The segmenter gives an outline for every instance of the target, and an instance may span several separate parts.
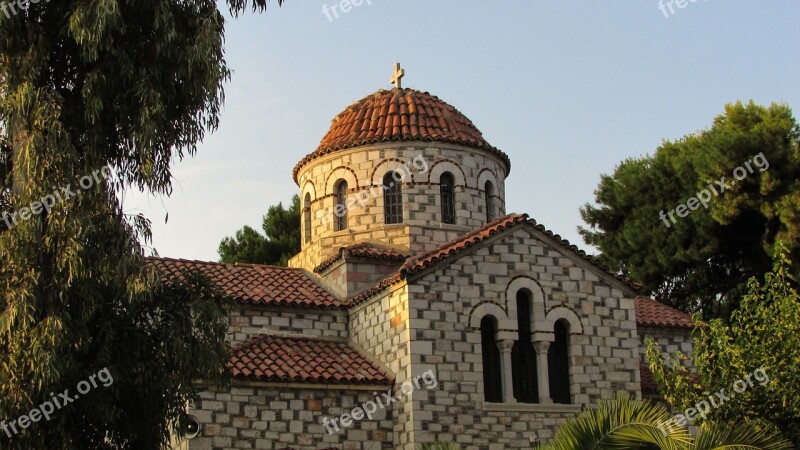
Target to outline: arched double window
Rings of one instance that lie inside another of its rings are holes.
[[[548,370],[550,391],[551,397],[554,403],[565,404],[571,404],[571,399],[569,381],[569,324],[564,320],[558,320],[554,327],[555,341],[551,343],[548,352]]]
[[[519,403],[538,403],[539,399],[538,391],[537,368],[535,352],[531,342],[531,294],[525,290],[519,290],[516,297],[517,306],[518,338],[514,343],[512,349],[512,375],[514,396]]]
[[[307,244],[311,241],[312,236],[311,211],[311,198],[309,193],[306,193],[304,198],[303,213],[303,217],[304,243]]]
[[[480,323],[483,371],[484,398],[486,402],[502,402],[502,393],[501,362],[499,349],[496,340],[497,327],[495,318],[491,316],[484,316]]]
[[[445,171],[440,177],[440,196],[441,202],[442,222],[448,224],[455,224],[455,203],[454,182],[454,178],[452,174]]]
[[[383,181],[384,206],[385,224],[398,224],[403,222],[402,184],[402,175],[397,172],[391,171],[384,176]]]
[[[494,209],[495,211],[494,202],[494,198],[493,198],[495,194],[493,185],[490,181],[486,181],[484,188],[485,201],[486,213],[486,223],[491,222],[494,218]]]
[[[336,203],[334,208],[335,222],[335,231],[340,231],[348,229],[348,218],[347,199],[348,185],[346,180],[339,180],[335,185]]]

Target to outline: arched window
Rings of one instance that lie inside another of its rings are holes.
[[[446,172],[441,175],[440,180],[442,222],[448,224],[455,224],[455,205],[454,182],[454,178],[452,174]]]
[[[495,194],[493,185],[490,181],[486,181],[485,186],[484,192],[485,196],[486,218],[487,223],[492,221],[494,218],[494,200],[493,198]]]
[[[551,397],[554,403],[565,404],[571,404],[571,399],[569,381],[569,326],[564,320],[560,320],[555,323],[554,329],[555,335],[555,341],[551,343],[548,352],[548,369]]]
[[[403,222],[402,186],[402,175],[397,172],[387,172],[383,179],[384,199],[384,204],[385,224],[398,224]]]
[[[311,198],[309,193],[306,193],[304,198],[303,213],[303,217],[304,243],[308,244],[311,240],[312,236],[311,213]]]
[[[517,300],[518,340],[514,342],[512,349],[512,375],[514,396],[519,403],[538,403],[538,387],[535,351],[531,343],[531,296],[529,292],[520,289],[517,293]]]
[[[501,365],[500,354],[496,340],[496,326],[494,317],[490,316],[486,316],[482,318],[480,327],[481,333],[481,338],[483,369],[484,395],[485,401],[490,402],[502,402]]]
[[[345,180],[339,180],[336,185],[335,191],[336,193],[336,204],[334,208],[334,213],[336,218],[335,223],[335,231],[340,231],[348,229],[348,219],[347,198],[348,185]]]

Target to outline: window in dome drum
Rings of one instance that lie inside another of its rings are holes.
[[[493,201],[494,193],[494,189],[493,185],[490,181],[486,181],[484,193],[485,197],[486,217],[486,222],[488,223],[492,221],[494,217],[494,206]]]
[[[384,201],[385,224],[398,224],[403,222],[402,186],[402,176],[396,172],[389,172],[383,177]]]
[[[454,182],[454,178],[452,174],[445,172],[440,177],[441,202],[442,216],[442,222],[448,224],[455,224],[455,205]]]
[[[340,180],[336,186],[336,205],[334,211],[336,216],[335,227],[335,231],[342,231],[348,229],[348,221],[347,198],[348,183],[344,180]]]
[[[311,211],[311,201],[310,194],[306,193],[304,200],[303,217],[304,241],[307,245],[311,240],[312,236]]]

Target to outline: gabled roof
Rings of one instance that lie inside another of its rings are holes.
[[[231,264],[164,258],[148,258],[148,262],[158,269],[166,279],[180,279],[184,270],[196,270],[206,275],[229,297],[238,302],[250,304],[303,307],[345,308],[344,302],[326,290],[314,281],[311,275],[301,269],[252,264]]]
[[[406,260],[410,255],[406,252],[390,247],[368,242],[363,242],[345,247],[341,247],[334,255],[328,258],[314,268],[314,273],[320,273],[341,259],[347,257],[360,257],[381,260],[402,262]]]
[[[391,385],[395,379],[344,343],[303,337],[282,337],[270,335],[260,335],[231,349],[228,363],[234,377],[257,381],[294,382],[329,384],[372,384]]]
[[[525,224],[529,225],[553,240],[557,244],[574,255],[591,264],[610,277],[622,283],[635,292],[641,287],[634,283],[628,278],[612,272],[596,258],[587,254],[559,235],[554,233],[525,214],[510,213],[497,219],[462,236],[448,242],[436,249],[410,258],[401,266],[400,272],[404,277],[413,274],[457,255],[463,251],[475,245],[483,242],[495,235],[508,229]]]
[[[664,304],[652,298],[645,296],[640,296],[635,298],[636,317],[637,325],[649,327],[693,329],[693,324],[692,319],[688,314]]]

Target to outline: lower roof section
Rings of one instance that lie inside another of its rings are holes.
[[[229,366],[235,378],[253,381],[308,383],[332,385],[392,385],[394,378],[345,343],[304,337],[286,337],[271,335],[260,335],[235,347],[230,350]]]

